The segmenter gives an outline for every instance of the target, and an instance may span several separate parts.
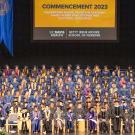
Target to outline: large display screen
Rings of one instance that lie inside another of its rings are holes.
[[[117,0],[33,0],[33,40],[96,40],[117,40]]]

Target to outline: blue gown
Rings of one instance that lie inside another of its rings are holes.
[[[73,112],[67,112],[66,119],[66,125],[67,129],[73,129],[74,125],[73,122],[74,124],[74,118],[75,116]]]
[[[94,131],[96,128],[96,113],[92,111],[90,112],[88,112],[87,115],[88,123],[88,127],[90,131]]]
[[[40,123],[41,115],[40,111],[37,112],[33,111],[32,114],[32,132],[39,132],[40,130]]]

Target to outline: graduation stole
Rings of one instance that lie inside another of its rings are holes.
[[[90,76],[91,71],[89,70],[85,70],[85,72],[86,76]]]
[[[47,120],[51,119],[50,118],[50,114],[51,114],[50,110],[45,110],[45,115]]]
[[[68,112],[67,115],[69,119],[69,121],[72,121],[72,117],[73,113]]]
[[[102,112],[102,119],[105,119],[106,115],[106,112]]]
[[[40,116],[39,115],[39,111],[35,112],[34,110],[33,114],[34,112],[34,118],[38,117],[37,118]]]
[[[61,120],[62,118],[62,111],[58,110],[56,112],[57,116],[57,120]]]
[[[95,112],[89,112],[89,116],[88,119],[96,124],[97,124],[97,122],[94,118],[95,116]]]

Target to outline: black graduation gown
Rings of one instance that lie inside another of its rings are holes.
[[[123,116],[122,111],[120,107],[121,106],[117,107],[113,107],[111,112],[112,114],[111,113],[113,127],[113,130],[115,133],[120,132],[121,123],[121,119]]]

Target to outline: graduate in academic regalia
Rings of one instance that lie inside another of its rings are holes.
[[[73,90],[72,92],[68,84],[65,85],[65,90],[63,91],[64,99],[67,100],[72,100],[72,99],[74,95],[73,94]]]
[[[91,107],[87,113],[86,117],[88,121],[88,128],[90,132],[91,133],[92,133],[96,132],[97,120],[97,115],[95,110],[94,107]]]
[[[123,116],[124,128],[125,133],[131,133],[131,123],[130,114],[128,109],[125,109]]]
[[[72,65],[68,64],[70,65],[67,65],[66,73],[64,74],[68,74],[69,77],[72,77],[73,75]]]
[[[32,76],[35,77],[38,75],[38,68],[35,66],[34,66],[31,72]]]
[[[58,69],[57,73],[58,73],[60,77],[63,77],[65,72],[64,71],[63,66],[60,66]]]
[[[56,132],[62,131],[63,129],[64,123],[63,119],[64,121],[64,113],[61,108],[60,106],[57,106],[54,116],[54,121],[55,119],[54,123]]]
[[[97,77],[100,76],[101,72],[101,70],[99,66],[97,65],[95,65],[93,71],[94,78],[96,75]]]
[[[47,74],[47,70],[45,65],[42,65],[42,69],[40,71],[42,76],[45,76]]]
[[[102,107],[101,110],[98,115],[99,121],[99,128],[101,133],[109,133],[109,115],[108,111],[106,111],[105,107]]]
[[[91,93],[91,89],[89,84],[87,83],[86,82],[83,92],[84,90],[84,95],[87,96],[88,96],[89,93]]]
[[[20,109],[21,110],[19,102],[18,103],[17,98],[14,98],[14,102],[13,100],[10,110],[11,110],[11,113],[20,113]]]
[[[85,119],[85,112],[84,107],[81,101],[79,100],[76,105],[77,105],[76,108],[76,117],[77,121],[79,119]]]
[[[74,80],[77,80],[79,78],[83,79],[83,72],[80,66],[81,65],[76,65],[76,69],[74,71],[74,78],[73,76]]]
[[[56,109],[55,107],[57,107],[55,105],[56,103],[54,99],[52,97],[49,102],[49,106],[52,114],[52,118],[54,118],[54,114]]]
[[[10,104],[10,106],[13,99],[13,96],[12,96],[10,91],[7,91],[7,92],[4,98],[4,103],[6,104]]]
[[[51,111],[49,106],[47,104],[44,111],[43,125],[44,124],[45,133],[48,133],[52,131],[52,123],[53,115]]]
[[[33,95],[29,98],[30,102],[33,102],[38,103],[39,101],[39,95],[38,91],[35,91],[34,94],[35,95]]]
[[[131,97],[131,98],[135,98],[135,85],[131,85],[130,93]]]
[[[9,66],[7,64],[5,68],[3,71],[7,77],[8,76],[11,74],[11,70]]]
[[[107,65],[103,67],[105,68],[102,70],[102,73],[103,79],[108,79],[110,74],[110,71]]]
[[[116,93],[118,90],[116,83],[113,82],[111,85],[111,89],[110,87],[109,92],[113,97],[114,93]]]
[[[121,119],[123,115],[122,111],[123,112],[120,106],[118,101],[115,101],[114,104],[113,108],[112,106],[111,115],[113,125],[113,129],[114,133],[120,133],[121,121]]]
[[[134,128],[135,126],[135,100],[133,100],[131,105],[130,108],[130,119],[133,120],[134,120]],[[132,124],[132,126],[133,126],[133,125]],[[135,131],[135,128],[134,129]]]
[[[11,91],[7,91],[7,93],[4,98],[4,110],[5,110],[7,114],[9,114],[11,105],[13,98],[13,97],[10,92]]]
[[[20,71],[18,66],[15,66],[15,67],[14,71],[16,76],[19,76],[20,75]]]
[[[75,114],[70,107],[68,109],[67,107],[66,119],[66,123],[67,131],[69,132],[73,131],[74,126]]]
[[[3,107],[4,103],[4,94],[2,90],[0,90],[0,105],[2,105]]]
[[[27,66],[25,66],[22,71],[22,72],[26,77],[29,73],[29,70]]]
[[[120,90],[120,96],[123,98],[127,98],[125,99],[130,100],[130,92],[125,84],[124,84]]]
[[[92,72],[90,68],[90,66],[87,66],[85,70],[84,71],[85,77],[88,77],[86,78],[90,77],[90,76]]]
[[[0,108],[0,129],[3,128],[4,128],[6,122],[6,118],[4,110],[1,105]]]
[[[89,97],[86,99],[85,109],[87,113],[88,112],[92,105],[91,100]]]
[[[28,131],[28,124],[27,126],[28,123],[27,122],[29,118],[28,104],[27,102],[24,102],[24,106],[23,104],[21,112],[22,114],[21,118],[22,120],[22,128],[21,129],[22,133],[27,133]],[[29,130],[29,132],[30,132],[30,131]]]
[[[50,78],[55,78],[56,74],[56,71],[54,66],[52,66],[50,70]]]
[[[35,106],[33,111],[32,114],[32,118],[31,116],[32,122],[32,132],[35,133],[39,132],[40,130],[40,124],[41,114],[37,106]]]
[[[127,101],[123,100],[122,99],[121,108],[124,113],[126,109],[129,109],[129,105],[128,105]]]

